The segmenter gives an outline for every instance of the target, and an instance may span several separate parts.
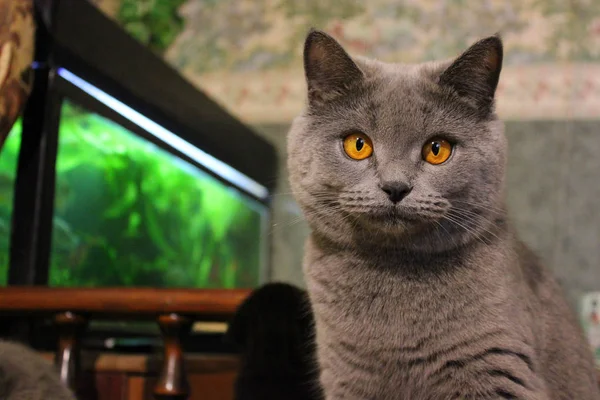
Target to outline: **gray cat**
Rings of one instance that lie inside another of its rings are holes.
[[[311,31],[305,43],[304,64],[308,87],[308,108],[294,121],[288,140],[290,184],[312,230],[305,250],[305,273],[316,322],[320,377],[327,399],[462,399],[585,400],[600,399],[600,394],[590,349],[576,320],[555,279],[516,235],[507,218],[504,193],[507,146],[502,125],[494,112],[494,97],[502,66],[503,48],[499,35],[480,40],[453,61],[409,65],[391,64],[349,56],[335,40],[323,32]]]
[[[0,341],[0,400],[76,400],[73,395],[60,381],[58,375],[51,364],[34,351],[23,345],[11,342]]]

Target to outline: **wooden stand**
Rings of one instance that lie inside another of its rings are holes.
[[[58,368],[61,380],[63,383],[74,391],[76,391],[77,374],[80,369],[80,339],[87,325],[86,319],[81,316],[68,312],[56,315],[55,320],[59,333],[59,340],[57,353],[55,361]]]
[[[164,357],[162,370],[157,383],[154,389],[154,397],[158,400],[187,400],[190,393],[189,382],[188,384],[184,363],[182,343],[184,338],[188,335],[192,325],[191,321],[187,318],[174,314],[159,316],[158,323],[162,333],[164,342]]]
[[[164,356],[161,364],[144,373],[145,377],[127,377],[129,388],[143,387],[144,395],[153,395],[156,400],[187,400],[194,397],[190,387],[205,390],[208,371],[215,368],[211,361],[204,361],[202,368],[204,372],[195,376],[190,386],[184,360],[183,340],[189,333],[193,322],[200,320],[204,322],[227,322],[250,293],[250,290],[230,290],[210,289],[202,290],[180,289],[120,288],[55,288],[35,286],[0,288],[0,316],[35,316],[42,317],[53,316],[59,330],[58,350],[55,359],[63,383],[78,393],[81,380],[80,351],[81,338],[89,320],[148,320],[158,322],[164,342]],[[213,377],[217,381],[230,385],[234,368],[228,365],[225,372],[221,371]],[[111,399],[117,399],[117,395],[111,393]],[[160,371],[157,381],[155,371]]]

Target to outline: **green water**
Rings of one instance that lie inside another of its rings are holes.
[[[9,245],[13,195],[14,193],[14,179],[16,171],[20,144],[20,134],[22,127],[21,121],[19,119],[13,127],[0,153],[0,285],[5,285],[7,278],[9,258]]]
[[[204,172],[137,136],[112,121],[83,109],[65,100],[60,121],[55,208],[49,278],[51,286],[131,286],[225,288],[254,287],[260,283],[262,265],[263,233],[266,211],[263,206],[220,182]],[[2,238],[0,253],[0,283],[5,283],[8,260],[8,239],[12,201],[12,191],[21,127],[17,123],[0,155],[1,202],[0,207],[0,226]]]

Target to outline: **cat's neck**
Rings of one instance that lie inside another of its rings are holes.
[[[324,254],[337,254],[345,257],[349,256],[384,268],[389,263],[395,265],[398,260],[404,260],[414,266],[429,266],[438,264],[442,261],[459,260],[483,248],[493,247],[499,243],[512,240],[514,233],[504,213],[489,224],[489,228],[464,240],[449,237],[442,247],[438,242],[430,245],[416,246],[407,245],[407,239],[390,237],[374,236],[366,231],[363,237],[358,233],[352,241],[342,240],[337,236],[316,229],[311,231],[311,243]],[[424,240],[421,236],[414,241]]]
[[[518,268],[518,261],[514,259],[514,252],[510,250],[515,240],[512,231],[508,229],[496,232],[496,236],[486,241],[474,241],[450,251],[427,253],[388,248],[374,249],[370,252],[362,248],[340,246],[313,233],[309,238],[305,266],[305,273],[310,292],[320,291],[320,286],[327,287],[334,292],[343,291],[348,296],[399,296],[408,295],[416,290],[425,291],[432,287],[445,287],[452,292],[463,291],[468,287],[483,287],[487,285],[495,286],[505,277],[514,275],[505,268]]]

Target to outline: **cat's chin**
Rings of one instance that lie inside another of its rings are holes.
[[[370,230],[382,231],[394,234],[404,234],[420,230],[427,223],[421,217],[407,212],[393,211],[386,212],[376,212],[364,214],[361,219],[365,227]]]

